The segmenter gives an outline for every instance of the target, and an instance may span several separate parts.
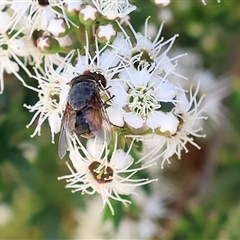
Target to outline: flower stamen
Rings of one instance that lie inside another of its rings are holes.
[[[108,166],[105,166],[100,163],[101,162],[94,161],[94,162],[90,164],[88,168],[92,174],[95,180],[100,184],[107,183],[107,182],[111,182],[113,178],[113,169]]]
[[[129,94],[128,102],[128,106],[129,110],[134,112],[141,116],[144,119],[152,112],[160,108],[161,106],[156,99],[154,95],[154,89],[151,87],[145,87],[147,88],[142,88],[132,89]]]

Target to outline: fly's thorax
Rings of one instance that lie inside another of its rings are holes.
[[[69,92],[68,97],[68,102],[75,111],[80,110],[88,106],[89,102],[95,97],[98,92],[98,88],[97,90],[96,85],[92,80],[89,81],[83,80],[85,81],[81,81],[73,85],[72,86]]]
[[[107,85],[107,81],[104,75],[103,75],[101,70],[97,70],[91,71],[88,70],[87,72],[86,70],[82,76],[88,76],[88,78],[94,80],[96,83],[97,87],[101,89],[102,90],[104,90],[105,89]]]

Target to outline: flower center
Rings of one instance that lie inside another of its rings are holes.
[[[154,111],[160,108],[161,106],[155,98],[154,91],[152,87],[144,87],[146,88],[142,88],[132,89],[129,94],[128,103],[129,101],[128,106],[129,110],[134,112],[141,116],[144,120],[152,111]]]
[[[55,109],[57,109],[59,104],[60,98],[59,93],[55,90],[50,89],[46,89],[47,93],[39,93],[39,99],[44,102],[45,109],[47,109],[47,111]]]
[[[44,6],[45,6],[49,5],[49,1],[47,0],[38,0],[39,5]]]
[[[8,49],[8,45],[7,44],[3,44],[0,46],[0,50],[7,51]]]
[[[53,107],[56,108],[57,108],[58,105],[60,100],[59,93],[58,93],[55,91],[51,91],[49,97]]]
[[[150,68],[154,62],[153,59],[149,53],[149,52],[143,49],[140,49],[140,50],[133,53],[132,56],[132,63],[135,69],[139,71],[140,71],[146,68],[149,70],[150,70]]]
[[[109,166],[105,166],[100,163],[96,161],[92,163],[88,168],[96,181],[100,184],[110,182],[112,181],[113,174],[113,170]]]

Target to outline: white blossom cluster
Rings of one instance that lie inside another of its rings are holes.
[[[112,202],[114,200],[127,204],[131,201],[121,195],[134,194],[137,187],[157,180],[143,177],[138,173],[146,171],[157,164],[158,158],[161,166],[175,154],[180,158],[182,149],[187,151],[186,144],[190,143],[198,147],[194,141],[194,137],[204,137],[201,125],[202,121],[205,117],[205,106],[202,105],[204,96],[198,98],[200,83],[194,92],[192,88],[186,89],[178,81],[172,80],[172,76],[187,81],[176,69],[177,61],[186,54],[170,57],[169,53],[178,35],[166,40],[161,36],[163,25],[161,25],[156,37],[152,40],[148,35],[148,19],[146,20],[144,34],[137,32],[130,22],[128,14],[137,8],[125,0],[84,0],[80,1],[54,0],[37,1],[27,0],[23,3],[19,0],[1,1],[0,8],[0,17],[5,20],[0,22],[0,70],[1,77],[0,92],[4,90],[4,72],[13,74],[28,88],[36,92],[39,99],[33,106],[25,104],[26,108],[35,114],[27,127],[37,124],[32,136],[41,134],[42,124],[47,120],[50,127],[53,143],[56,135],[62,131],[67,106],[71,105],[69,98],[73,78],[95,76],[99,79],[103,79],[105,84],[98,87],[99,93],[92,96],[98,100],[98,105],[85,106],[81,109],[75,110],[68,114],[76,118],[66,120],[67,127],[72,131],[66,131],[66,148],[71,162],[67,164],[71,174],[58,178],[67,180],[67,188],[72,188],[74,192],[79,191],[83,194],[91,194],[98,193],[102,196],[103,206],[108,205],[114,214]],[[77,134],[77,116],[82,122],[79,127],[88,127],[92,132],[92,138],[87,139]],[[19,72],[21,68],[38,84],[26,84]],[[111,135],[108,141],[97,134],[103,130]],[[139,151],[143,144],[149,151],[141,157]],[[99,124],[102,120],[99,130],[93,123]],[[72,121],[76,129],[71,129]]]

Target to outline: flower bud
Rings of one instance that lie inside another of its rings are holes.
[[[48,31],[55,37],[62,37],[66,35],[67,33],[68,35],[69,29],[64,19],[62,18],[53,18],[49,23],[48,27],[47,28]]]
[[[66,1],[64,5],[64,6],[66,13],[71,14],[77,14],[79,13],[82,2],[83,1]]]
[[[79,16],[80,22],[84,24],[84,25],[89,24],[93,24],[98,17],[99,14],[98,13],[97,9],[91,5],[87,4],[83,4],[81,7],[80,11],[79,12]]]
[[[112,24],[111,23],[107,23],[109,24],[99,26],[96,31],[96,35],[98,39],[98,40],[100,43],[104,43],[112,41],[115,39],[117,33]]]
[[[39,38],[38,37],[36,44],[37,42],[37,46],[40,51],[46,54],[54,54],[59,52],[60,46],[58,41],[54,38],[50,36],[43,36]]]
[[[79,14],[78,16],[82,2],[81,0],[78,1],[66,1],[64,5],[65,12],[68,18],[74,23],[78,26],[79,24]]]

